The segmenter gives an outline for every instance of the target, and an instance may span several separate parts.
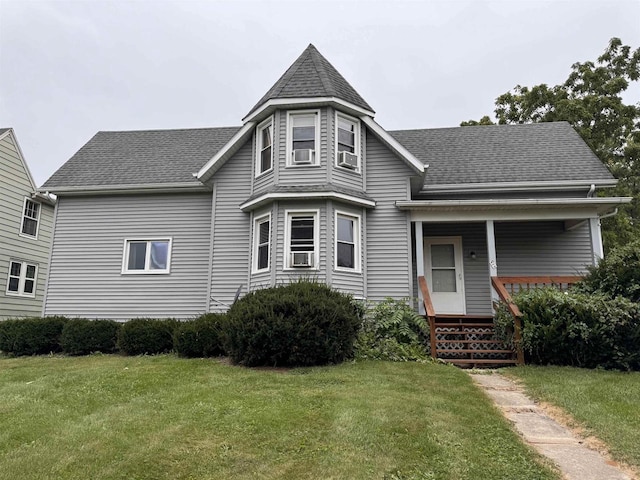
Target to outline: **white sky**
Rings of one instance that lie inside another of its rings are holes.
[[[494,99],[516,85],[557,84],[565,80],[573,63],[597,59],[614,35],[633,48],[640,47],[640,0],[490,1],[276,1],[74,0],[0,0],[0,127],[13,127],[36,182],[39,186],[98,131],[235,126],[307,46],[312,42],[376,111],[376,120],[387,130],[455,126],[462,121],[493,113]],[[627,94],[627,102],[640,102],[640,87]]]

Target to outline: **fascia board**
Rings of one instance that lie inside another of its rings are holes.
[[[220,149],[196,174],[196,178],[201,181],[205,181],[213,175],[239,148],[241,143],[248,135],[252,133],[256,125],[256,122],[248,122],[231,138],[227,144]]]
[[[188,182],[177,182],[175,183],[153,184],[110,185],[96,186],[84,186],[40,187],[36,192],[47,194],[52,193],[58,196],[100,195],[107,194],[136,194],[159,193],[185,192],[204,192],[212,190],[202,183]]]
[[[261,206],[270,201],[276,200],[299,199],[308,199],[313,198],[342,200],[349,203],[361,206],[372,208],[376,206],[376,202],[341,193],[327,191],[329,192],[284,192],[280,193],[276,192],[268,193],[246,202],[240,205],[240,209],[245,212],[251,211]]]
[[[428,166],[422,163],[394,138],[379,125],[370,117],[362,115],[361,120],[385,145],[390,148],[398,155],[412,168],[418,173],[423,174]]]
[[[246,116],[241,120],[244,122],[254,121],[260,118],[271,109],[280,108],[294,107],[298,108],[303,107],[311,107],[321,105],[333,105],[340,106],[348,110],[352,113],[358,115],[367,115],[372,116],[376,113],[363,108],[349,102],[336,97],[301,97],[299,98],[280,98],[268,100],[257,109]]]
[[[26,172],[29,181],[33,190],[36,191],[37,187],[34,178],[26,161],[20,146],[13,128],[10,128],[0,136],[0,140],[1,140],[10,135],[16,147],[18,155]]]
[[[592,184],[601,187],[611,187],[617,185],[618,179],[595,179],[593,180],[550,181],[528,182],[499,182],[468,184],[450,184],[428,185],[422,189],[422,193],[467,193],[490,192],[519,191],[562,190],[576,190],[585,188],[589,189]]]

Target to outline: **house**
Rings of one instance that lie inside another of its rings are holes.
[[[373,109],[311,44],[235,127],[144,131],[99,132],[46,182],[41,190],[57,194],[55,228],[44,313],[120,319],[142,316],[188,318],[203,312],[225,310],[238,293],[310,276],[363,299],[419,297],[418,278],[424,275],[437,313],[480,318],[492,315],[492,277],[499,275],[575,275],[603,256],[599,219],[627,199],[596,196],[595,191],[615,185],[615,179],[568,123],[387,131],[375,121]]]
[[[36,192],[36,186],[20,148],[14,131],[10,128],[0,128],[0,320],[19,316],[37,316],[41,314],[45,289],[45,281],[48,271],[49,255],[52,236],[54,203],[51,197]]]

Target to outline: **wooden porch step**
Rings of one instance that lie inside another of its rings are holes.
[[[438,354],[443,353],[453,354],[462,353],[468,354],[481,353],[509,354],[513,354],[514,352],[508,349],[437,349],[436,351]]]
[[[486,328],[490,328],[494,327],[494,323],[438,323],[436,320],[435,326],[436,330],[439,327],[445,328],[464,327]]]

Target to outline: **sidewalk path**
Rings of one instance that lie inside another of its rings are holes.
[[[629,476],[614,466],[598,452],[589,448],[567,429],[545,414],[522,390],[515,382],[497,373],[491,374],[470,374],[474,382],[483,389],[513,424],[519,433],[523,436],[525,441],[535,447],[539,452],[552,460],[559,468],[567,480],[632,480]]]

